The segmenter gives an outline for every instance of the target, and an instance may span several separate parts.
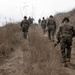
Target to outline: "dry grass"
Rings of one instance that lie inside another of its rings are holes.
[[[49,55],[49,54],[48,49],[49,51],[47,44],[47,42],[48,44],[47,39],[43,38],[38,35],[41,34],[36,32],[38,31],[37,28],[39,27],[35,26],[33,26],[35,27],[30,30],[32,30],[29,35],[30,41],[29,39],[30,45],[30,46],[34,47],[34,51],[32,51],[32,60],[36,62],[36,61],[40,62],[38,61],[43,61],[45,59],[46,60],[47,59],[48,61]],[[48,54],[46,55],[45,55],[47,51]]]
[[[21,43],[19,36],[16,35],[20,32],[20,26],[18,24],[14,24],[10,23],[6,25],[5,26],[0,28],[0,53],[5,56],[7,54],[11,52],[11,50],[15,49],[13,48],[15,47],[19,44]]]
[[[52,74],[57,75],[59,75],[57,71],[57,73],[54,73],[61,68],[57,69],[56,67],[58,66],[58,68],[60,64],[57,63],[61,61],[57,61],[57,58],[59,60],[58,54],[56,58],[54,57],[56,56],[54,50],[53,46],[52,48],[53,44],[47,41],[49,40],[43,36],[40,32],[42,32],[40,28],[37,26],[32,26],[29,32],[29,39],[28,39],[30,47],[31,47],[31,50],[29,50],[30,56],[31,54],[29,61],[27,61],[31,63],[29,64],[27,65],[29,66],[31,64],[30,69],[27,69],[28,72],[32,75],[54,75]]]

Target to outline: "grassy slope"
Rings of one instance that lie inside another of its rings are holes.
[[[1,53],[4,57],[5,56],[15,48],[13,47],[15,47],[21,43],[21,40],[18,38],[17,33],[20,32],[20,29],[18,24],[14,24],[10,23],[11,24],[7,24],[6,26],[0,28],[0,55]]]
[[[63,13],[59,13],[55,15],[55,18],[57,22],[57,25],[61,23],[64,17],[68,17],[70,19],[70,23],[71,21],[75,26],[75,9],[69,12]]]

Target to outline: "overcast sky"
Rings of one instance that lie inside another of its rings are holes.
[[[34,18],[35,18],[36,21],[39,17],[41,17],[45,16],[46,17],[50,17],[48,16],[52,14],[53,15],[57,13],[58,12],[63,12],[70,11],[70,10],[75,8],[75,0],[0,0],[0,23],[2,21],[6,21],[6,19],[9,20],[13,19],[13,20],[17,21],[22,20],[24,15],[27,15],[29,17],[30,16]]]

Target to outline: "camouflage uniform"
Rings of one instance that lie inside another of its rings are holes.
[[[44,35],[45,34],[46,24],[46,20],[44,18],[41,23],[42,28],[43,30]]]
[[[28,19],[30,24],[32,24],[32,20],[30,16],[29,19]]]
[[[54,19],[52,18],[54,17],[50,17],[48,20],[47,25],[48,30],[48,34],[49,40],[55,41],[54,40],[54,36],[56,29],[56,23]]]
[[[71,49],[72,43],[72,39],[74,36],[75,31],[74,33],[74,27],[69,23],[63,23],[59,28],[57,33],[57,37],[56,35],[58,41],[60,42],[61,53],[63,61],[64,62],[68,61],[67,60],[67,58],[70,62],[71,54]]]
[[[33,24],[34,19],[30,17],[29,16],[29,20],[28,18],[30,25]]]
[[[41,19],[39,19],[38,22],[39,25],[41,25]]]
[[[22,20],[21,25],[24,37],[27,38],[27,35],[29,27],[29,21],[27,19],[23,19],[25,20]]]

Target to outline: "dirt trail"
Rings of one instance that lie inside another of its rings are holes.
[[[59,75],[75,75],[75,44],[74,46],[75,42],[75,37],[73,40],[72,52],[71,56],[72,54],[71,59],[71,61],[72,62],[68,63],[68,67],[64,68],[66,67],[63,67],[61,61],[61,57],[60,48],[58,45],[54,50],[55,50],[55,55],[55,59],[58,61],[60,60],[60,62],[57,63],[57,65],[60,64],[61,65],[60,68],[59,72],[60,70]],[[47,38],[47,34],[43,35]],[[60,59],[57,59],[56,57],[58,56],[58,58],[60,58]],[[51,44],[52,44],[52,43],[51,42]],[[53,47],[52,46],[52,48],[53,48]],[[54,64],[55,64],[55,63],[54,62]],[[59,67],[59,66],[58,65],[58,67]]]
[[[75,51],[74,51],[75,46],[73,45],[73,47],[72,47],[72,58],[71,58],[71,62],[70,63],[68,63],[68,67],[63,67],[61,62],[61,55],[60,55],[61,54],[59,49],[60,47],[57,46],[55,49],[52,47],[54,53],[54,56],[55,57],[53,62],[54,62],[53,67],[56,68],[56,65],[57,65],[57,68],[60,68],[60,69],[58,73],[59,73],[59,75],[75,75]],[[47,34],[44,35],[45,38],[47,38],[48,37]],[[75,43],[75,39],[72,40],[74,41],[73,44]],[[52,45],[52,43],[49,44]],[[60,58],[58,59],[58,58]],[[57,64],[56,64],[57,63]],[[54,74],[53,75],[54,75]]]
[[[21,37],[23,44],[17,47],[13,53],[11,54],[9,58],[5,59],[5,61],[1,64],[0,65],[0,75],[75,75],[75,52],[73,48],[72,53],[72,58],[71,62],[67,68],[63,67],[61,62],[60,51],[58,45],[55,49],[53,46],[54,44],[53,42],[49,42],[47,36],[47,34],[43,35],[42,36],[42,31],[40,27],[35,26],[33,29],[31,26],[30,30],[28,40],[25,40],[22,35],[22,33],[18,33],[20,39]]]

